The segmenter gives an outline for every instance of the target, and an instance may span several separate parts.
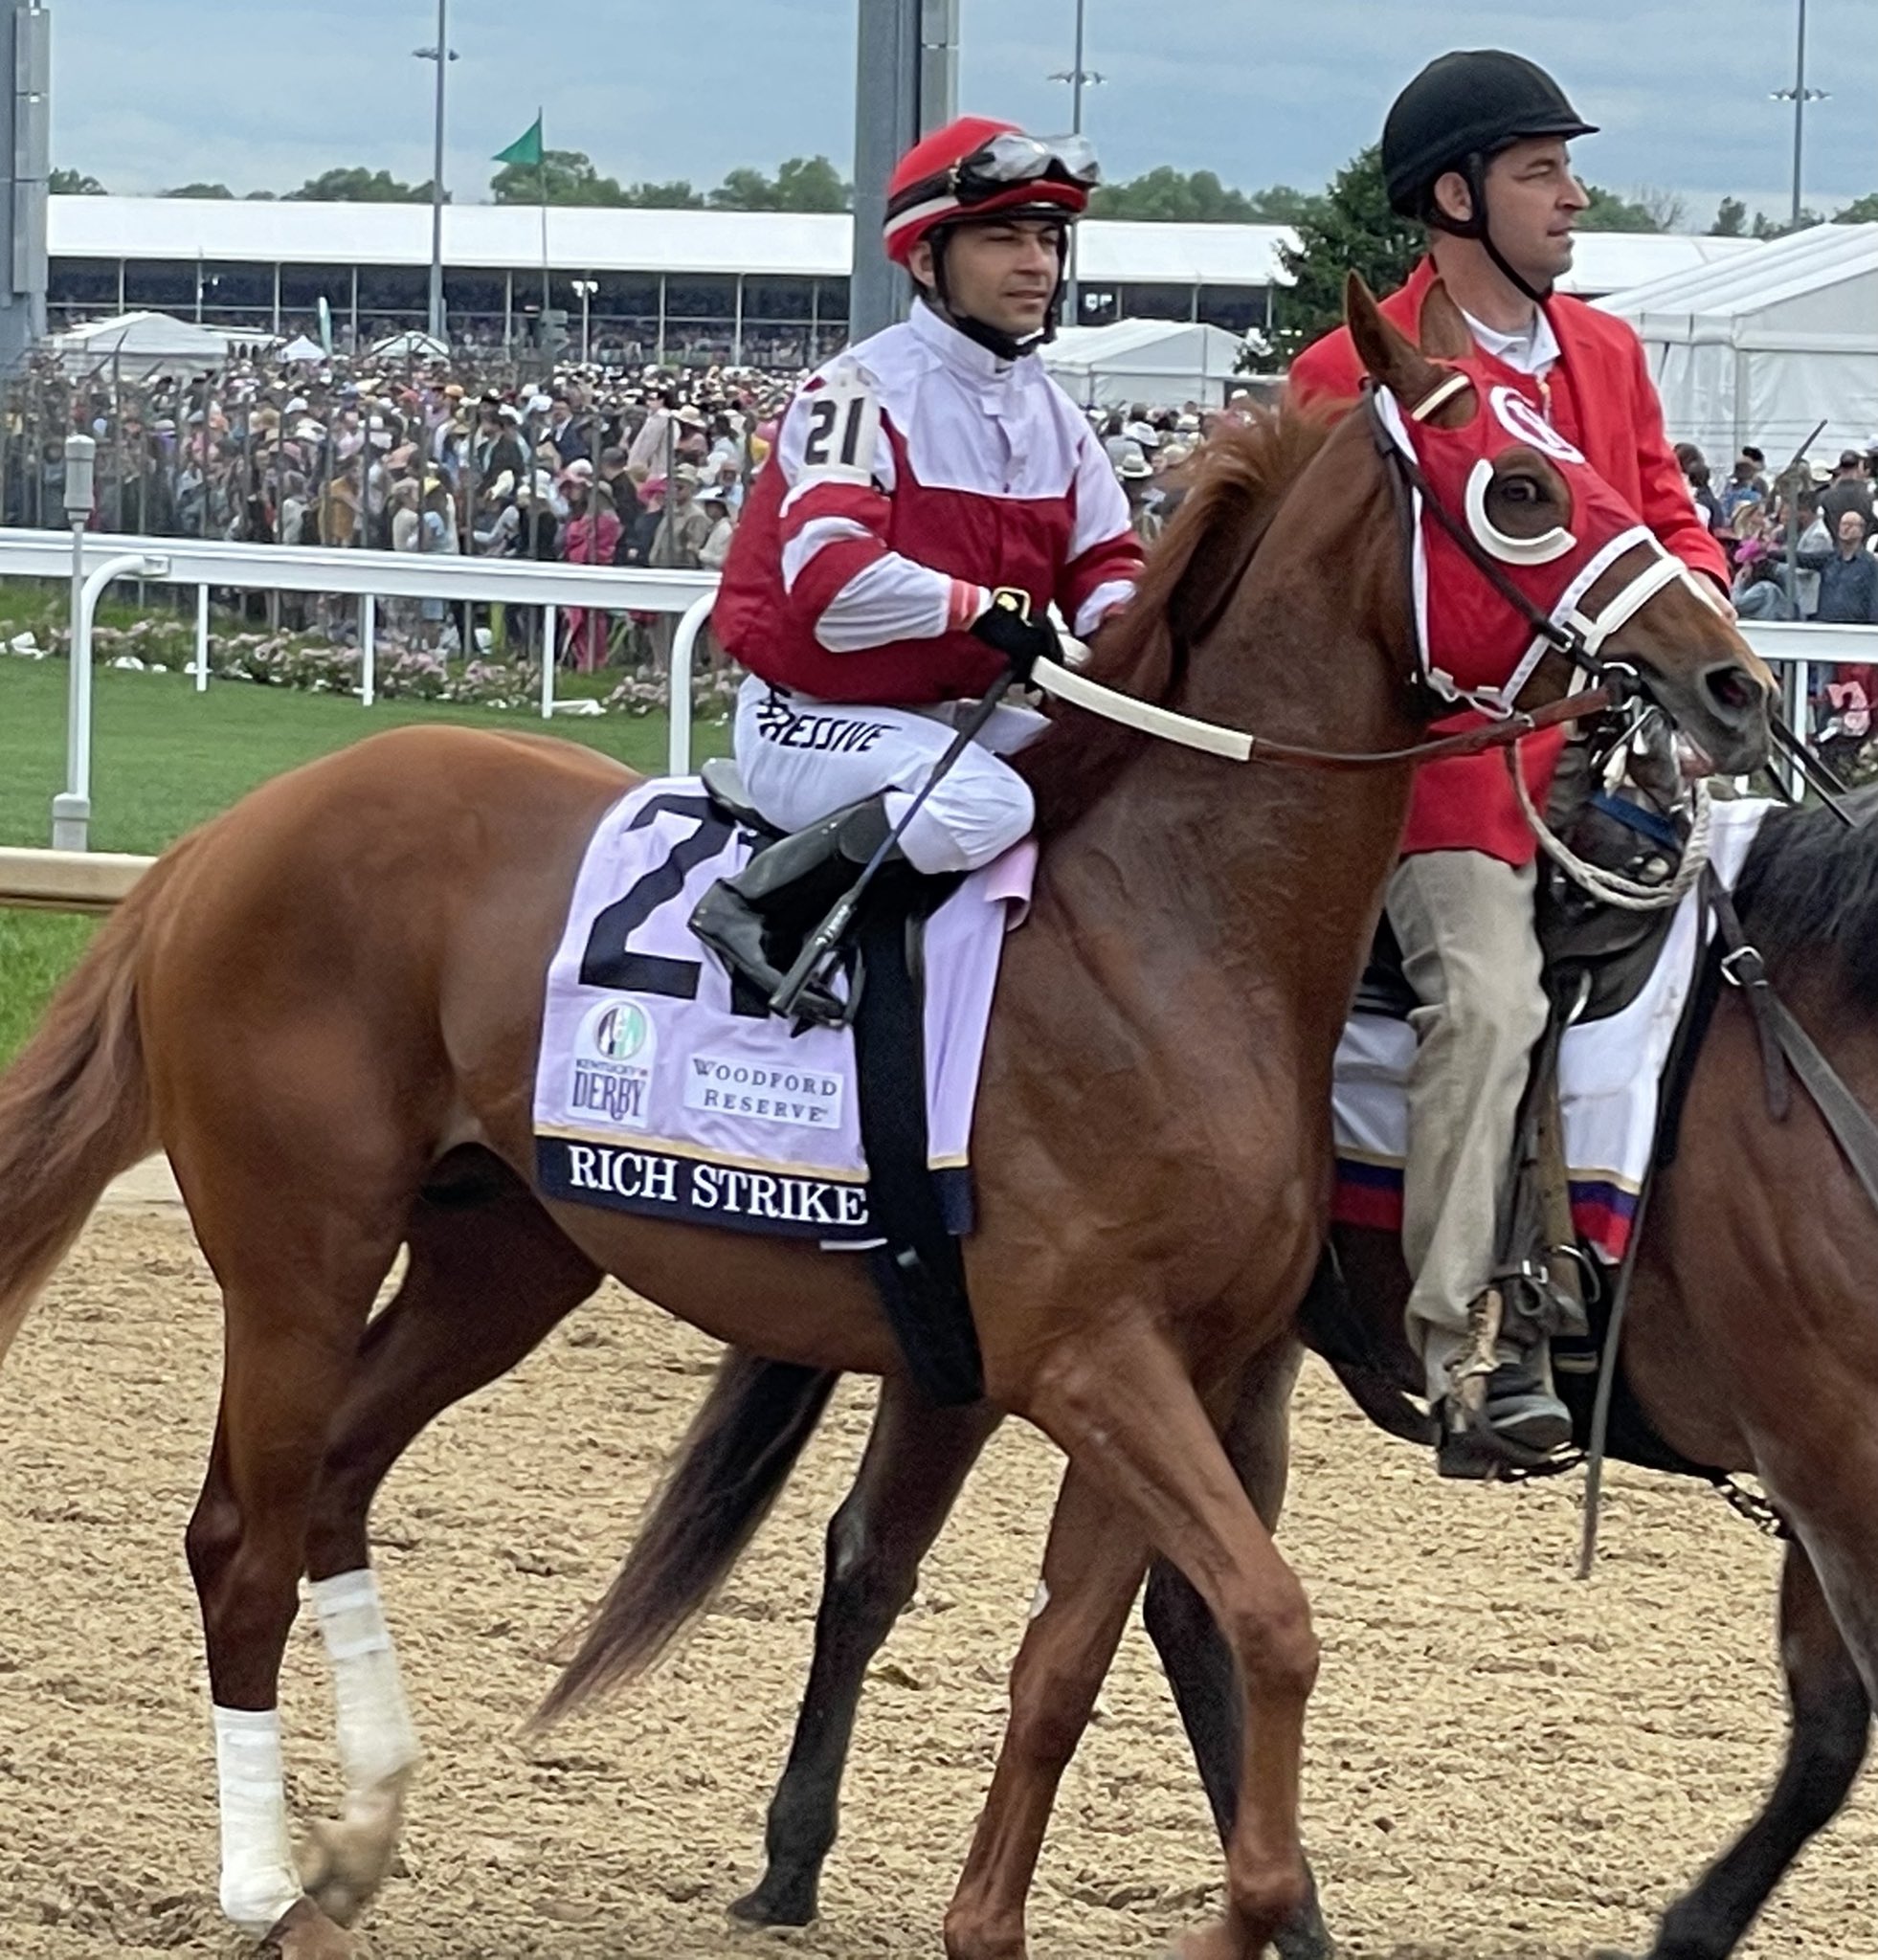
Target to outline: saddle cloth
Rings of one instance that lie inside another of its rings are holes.
[[[1607,1018],[1568,1028],[1563,1037],[1558,1067],[1564,1143],[1575,1222],[1583,1241],[1608,1262],[1621,1260],[1629,1238],[1638,1198],[1654,1148],[1663,1073],[1697,972],[1700,893],[1691,891],[1683,898],[1653,971],[1635,1001]],[[1338,1173],[1332,1214],[1340,1223],[1399,1232],[1402,1218],[1402,1167],[1407,1154],[1406,1080],[1416,1050],[1415,1033],[1405,1020],[1359,1012],[1348,1023],[1335,1058],[1333,1102]],[[1709,857],[1723,883],[1733,887],[1771,801],[1741,799],[1712,805]]]
[[[757,841],[707,798],[697,778],[660,779],[631,791],[602,817],[586,850],[548,981],[534,1096],[537,1181],[545,1196],[679,1221],[815,1240],[830,1248],[877,1245],[861,1135],[853,1033],[815,1027],[794,1036],[791,1023],[734,998],[725,968],[689,933],[688,916],[710,883],[742,870]],[[966,880],[925,924],[923,1020],[930,1164],[950,1230],[964,1234],[973,1220],[967,1147],[1002,938],[1021,918],[1030,895],[1036,847],[1026,842]]]

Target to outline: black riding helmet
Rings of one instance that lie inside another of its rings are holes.
[[[1491,237],[1485,189],[1486,167],[1494,156],[1521,141],[1543,137],[1572,139],[1596,133],[1596,127],[1579,116],[1556,81],[1534,62],[1502,50],[1455,51],[1434,60],[1405,87],[1389,111],[1382,135],[1381,158],[1387,192],[1393,211],[1460,236],[1479,238],[1501,272],[1531,298],[1542,302],[1550,295],[1536,290],[1506,261]],[[1471,216],[1463,222],[1451,219],[1434,203],[1434,187],[1448,170],[1460,172],[1470,186]]]

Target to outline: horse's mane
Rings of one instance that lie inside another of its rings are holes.
[[[1849,830],[1824,806],[1770,813],[1762,823],[1737,884],[1736,897],[1746,929],[1769,956],[1816,949],[1835,954],[1853,1000],[1862,1007],[1878,1009],[1878,785],[1867,785],[1848,798],[1848,808],[1861,821]]]
[[[1183,475],[1187,492],[1164,533],[1150,550],[1133,600],[1096,638],[1085,675],[1110,687],[1153,702],[1166,702],[1182,678],[1189,647],[1215,623],[1291,486],[1323,446],[1333,425],[1325,415],[1286,404],[1276,410],[1255,410],[1247,421],[1229,423],[1206,442]],[[1065,829],[1084,812],[1148,738],[1119,724],[1059,703],[1050,728],[1014,761],[1037,796],[1038,831],[1044,836]]]

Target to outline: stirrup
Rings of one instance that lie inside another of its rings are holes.
[[[1469,1308],[1468,1348],[1450,1365],[1450,1392],[1436,1402],[1434,1411],[1441,1428],[1436,1453],[1439,1475],[1476,1481],[1556,1469],[1569,1460],[1559,1455],[1573,1438],[1571,1414],[1553,1386],[1545,1352],[1539,1349],[1532,1378],[1520,1393],[1492,1394],[1496,1380],[1510,1391],[1517,1362],[1501,1360],[1505,1301],[1499,1286],[1488,1286]]]

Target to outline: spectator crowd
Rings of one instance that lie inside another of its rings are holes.
[[[108,370],[75,378],[48,360],[0,388],[0,500],[8,525],[63,527],[64,438],[76,430],[97,439],[95,528],[113,532],[704,571],[723,567],[752,475],[769,455],[790,398],[803,377],[745,368],[564,367],[538,380],[459,349],[450,360],[286,365],[243,359],[219,371],[129,382]],[[1093,417],[1144,542],[1154,539],[1181,495],[1173,478],[1221,412],[1138,404]],[[386,604],[380,617],[390,636],[446,653],[468,652],[471,632],[487,651],[538,653],[539,610],[480,611],[481,630],[439,600]],[[563,613],[557,657],[577,668],[660,663],[673,632],[669,615]],[[348,631],[322,607],[327,630]],[[288,600],[289,624],[307,610]]]
[[[771,452],[781,416],[804,375],[746,368],[564,366],[540,379],[469,349],[446,359],[306,363],[238,359],[220,370],[130,382],[110,371],[74,377],[49,358],[0,387],[0,513],[10,526],[63,526],[64,438],[82,430],[98,440],[94,527],[105,531],[710,572],[723,568],[753,474]],[[1743,448],[1720,483],[1699,449],[1677,446],[1689,495],[1728,553],[1741,618],[1878,624],[1878,439],[1827,466],[1801,460],[1776,471],[1757,448]],[[1183,497],[1183,466],[1231,408],[1139,403],[1089,412],[1144,544],[1153,544]],[[391,636],[435,652],[540,656],[541,609],[475,609],[459,619],[441,599],[388,603],[380,616]],[[561,611],[557,660],[581,669],[661,667],[674,629],[671,615]],[[1877,663],[1822,668],[1813,729],[1829,755],[1849,763],[1873,736]],[[337,635],[351,631],[341,608],[318,606],[321,625]],[[305,622],[302,601],[276,601],[288,625]]]
[[[1878,626],[1878,434],[1862,450],[1844,449],[1834,465],[1799,459],[1774,474],[1759,448],[1743,448],[1719,487],[1701,450],[1685,443],[1676,449],[1690,496],[1730,556],[1735,610],[1745,621],[1814,621],[1830,624]],[[1814,739],[1829,762],[1849,768],[1871,738],[1873,706],[1878,704],[1878,663],[1843,663],[1824,668],[1809,708]]]

